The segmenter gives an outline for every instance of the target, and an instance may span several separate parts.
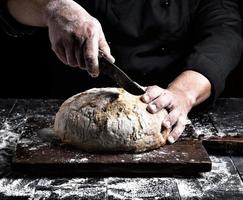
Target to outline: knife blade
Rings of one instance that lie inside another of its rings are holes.
[[[142,86],[141,86],[130,78],[127,74],[116,65],[112,63],[105,57],[103,52],[101,51],[99,51],[99,65],[101,72],[109,77],[115,81],[119,86],[123,88],[128,92],[134,95],[141,95],[145,93],[145,91]]]

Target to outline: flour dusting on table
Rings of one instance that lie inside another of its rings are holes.
[[[10,170],[10,164],[14,151],[17,140],[19,137],[19,135],[15,133],[10,131],[11,128],[7,121],[5,121],[3,128],[5,128],[0,130],[0,175],[2,176],[8,174]]]
[[[237,193],[243,194],[243,185],[238,175],[236,170],[233,166],[229,157],[224,157],[210,156],[213,164],[211,172],[203,173],[197,178],[166,178],[120,178],[116,177],[104,178],[58,178],[54,179],[42,178],[38,179],[22,178],[12,178],[7,176],[10,172],[10,164],[14,151],[15,146],[20,133],[27,128],[23,125],[26,121],[31,119],[22,115],[17,115],[12,117],[14,121],[3,121],[0,131],[0,174],[2,178],[0,178],[0,199],[18,199],[12,197],[25,197],[22,199],[39,200],[68,199],[133,199],[137,200],[152,199],[180,199],[179,193],[182,199],[212,199],[214,194],[218,191]],[[198,136],[205,134],[215,134],[215,130],[210,126],[201,126],[205,122],[193,121],[194,126],[198,127]],[[39,119],[33,123],[34,125],[42,120],[45,121],[47,114],[42,109],[43,115],[36,115]],[[134,158],[141,159],[141,155],[137,154]],[[186,152],[181,153],[186,155]]]
[[[176,181],[182,198],[195,198],[193,197],[202,198],[212,198],[214,194],[215,191],[220,190],[224,191],[225,192],[230,191],[239,192],[243,194],[243,184],[241,180],[238,176],[235,168],[232,168],[232,166],[228,164],[230,163],[229,158],[225,157],[219,158],[221,157],[211,156],[210,158],[212,161],[212,171],[210,172],[202,173],[200,178],[194,179],[175,179]]]

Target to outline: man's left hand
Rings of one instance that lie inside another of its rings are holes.
[[[144,103],[148,104],[147,109],[147,111],[153,114],[158,112],[164,108],[170,113],[167,115],[162,123],[162,126],[166,128],[172,128],[172,130],[168,138],[169,143],[174,143],[181,135],[184,130],[188,120],[187,117],[188,113],[189,113],[193,106],[190,100],[186,94],[181,90],[177,89],[164,89],[158,86],[150,86],[146,88],[146,92],[142,97],[141,95],[141,99]]]

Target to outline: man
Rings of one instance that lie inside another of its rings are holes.
[[[111,62],[115,61],[131,76],[139,82],[147,86],[146,92],[140,99],[147,104],[147,110],[153,114],[164,108],[170,112],[161,126],[168,128],[173,128],[168,139],[169,143],[173,143],[179,138],[185,127],[187,116],[192,108],[208,99],[212,101],[218,96],[223,89],[225,80],[230,71],[236,66],[242,53],[241,20],[238,11],[238,0],[180,0],[176,1],[170,0],[91,0],[20,0],[7,0],[7,6],[10,13],[18,22],[25,25],[47,27],[52,48],[58,58],[64,63],[73,67],[78,67],[85,70],[93,77],[97,77],[99,73],[98,50],[102,50]]]

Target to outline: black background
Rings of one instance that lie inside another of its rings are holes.
[[[0,98],[12,98],[16,97],[21,98],[66,98],[89,87],[99,87],[100,84],[105,82],[108,86],[109,82],[106,78],[101,77],[97,80],[94,80],[88,76],[86,72],[63,65],[55,56],[50,47],[47,30],[45,29],[36,31],[34,35],[21,38],[13,38],[0,31],[0,34],[0,93]],[[233,70],[227,80],[226,87],[222,95],[224,97],[243,97],[243,58],[238,67]],[[241,5],[242,15],[243,13],[243,5]]]

